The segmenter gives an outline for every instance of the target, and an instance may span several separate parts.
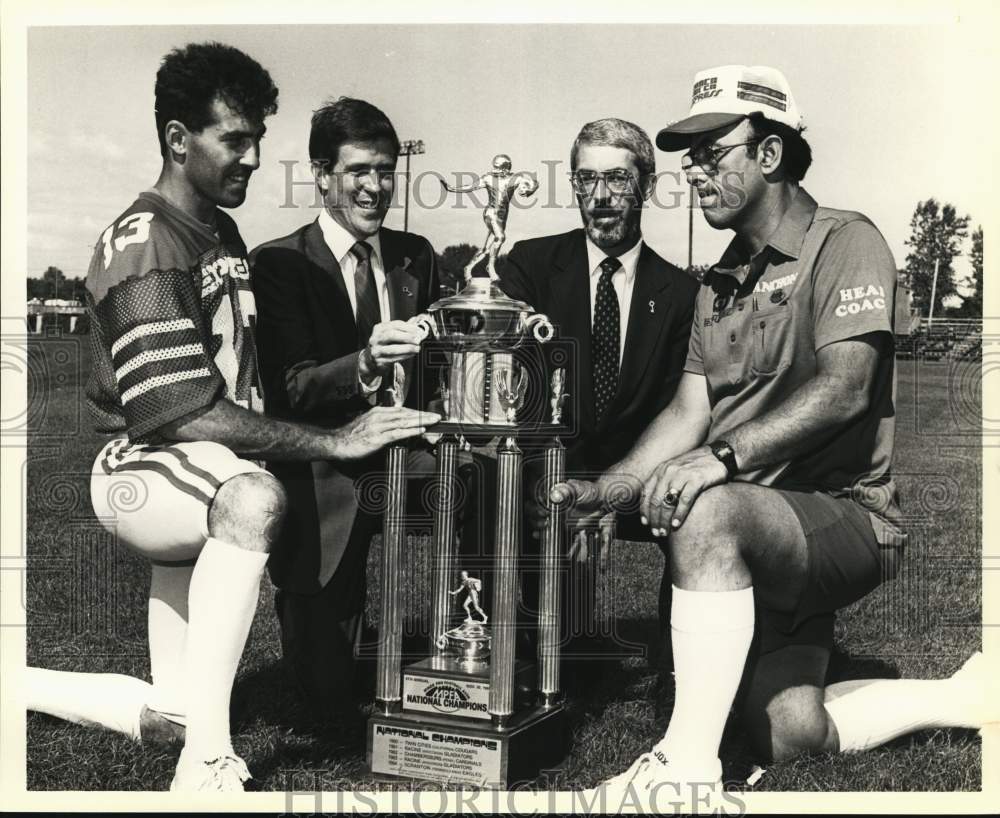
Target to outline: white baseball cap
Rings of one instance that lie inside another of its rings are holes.
[[[802,117],[793,99],[789,85],[783,74],[775,68],[763,66],[727,65],[703,70],[694,76],[691,108],[687,117],[671,124],[658,132],[656,146],[665,151],[676,151],[688,148],[693,134],[709,131],[737,122],[752,113],[758,112],[768,119],[799,130],[804,127]]]

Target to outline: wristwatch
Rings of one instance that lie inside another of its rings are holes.
[[[732,480],[738,471],[734,450],[729,443],[723,440],[718,440],[708,444],[714,456],[726,467],[728,480]]]

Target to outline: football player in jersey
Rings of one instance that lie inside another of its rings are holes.
[[[111,437],[95,459],[90,488],[95,515],[120,541],[152,561],[152,576],[148,617],[152,684],[127,676],[28,669],[29,707],[80,723],[95,723],[143,739],[184,742],[170,789],[240,791],[250,772],[231,745],[229,717],[231,687],[257,604],[262,571],[286,508],[284,489],[254,459],[355,460],[370,455],[388,443],[418,434],[439,416],[404,408],[374,408],[338,429],[323,429],[263,417],[254,343],[255,306],[243,242],[232,219],[218,208],[242,205],[252,173],[258,168],[265,119],[277,110],[277,91],[268,72],[246,54],[216,42],[175,49],[164,60],[155,79],[155,110],[163,169],[153,188],[142,193],[100,236],[86,280],[94,364],[86,396],[98,430]]]

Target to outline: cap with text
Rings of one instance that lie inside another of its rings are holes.
[[[658,132],[656,146],[665,151],[675,151],[688,148],[693,135],[717,129],[737,122],[752,113],[758,112],[768,119],[781,123],[798,130],[803,129],[803,120],[784,75],[777,69],[765,66],[726,65],[704,70],[695,75],[693,87],[691,108],[687,117],[671,124]]]

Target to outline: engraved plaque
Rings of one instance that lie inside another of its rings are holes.
[[[448,783],[462,783],[480,786],[495,786],[503,780],[503,746],[499,739],[477,736],[437,729],[429,726],[403,726],[375,723],[372,729],[371,768],[373,773],[418,779],[440,780],[446,775]]]

